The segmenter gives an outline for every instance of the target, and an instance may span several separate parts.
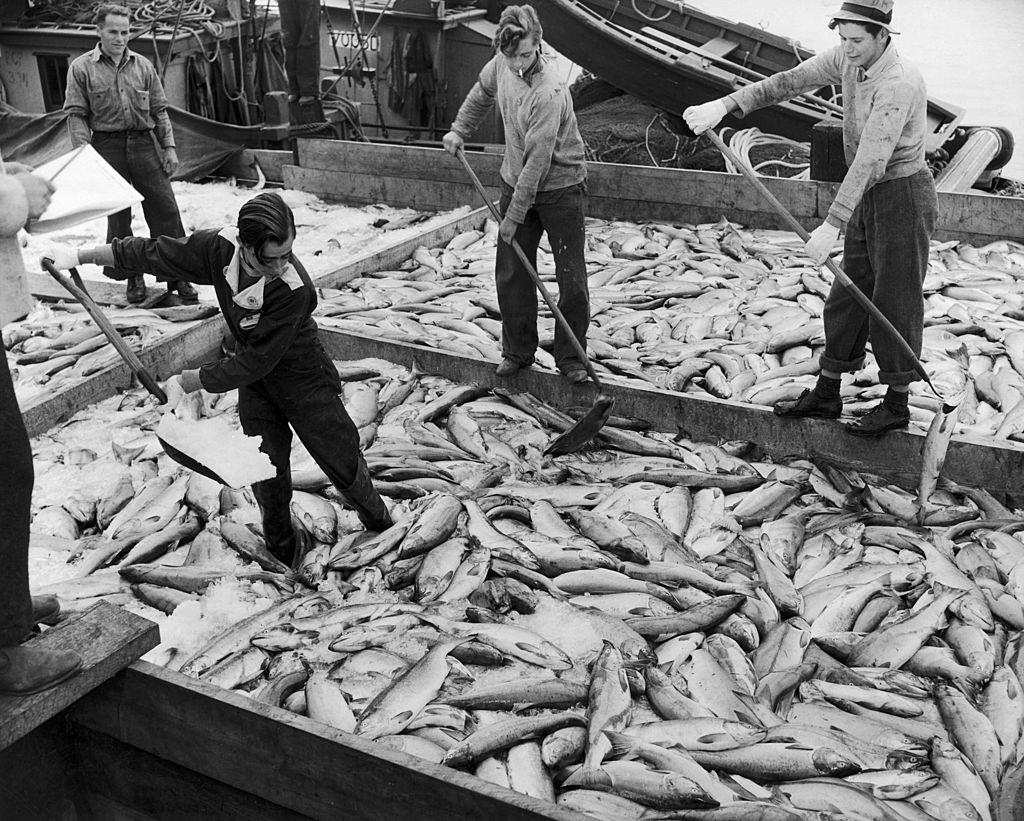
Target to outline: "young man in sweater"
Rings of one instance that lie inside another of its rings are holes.
[[[510,244],[515,237],[534,266],[541,234],[546,231],[554,258],[559,295],[558,306],[578,340],[585,348],[589,314],[589,297],[584,256],[585,242],[584,216],[586,167],[583,141],[578,129],[569,90],[543,52],[541,24],[532,5],[508,6],[501,15],[493,43],[498,53],[485,65],[442,143],[451,154],[457,154],[496,102],[499,108],[505,130],[506,148],[501,169],[502,189],[499,211],[503,217],[499,230],[495,276],[496,288],[502,322],[502,360],[495,372],[500,376],[510,376],[533,363],[538,341],[536,287]],[[561,327],[555,325],[554,355],[556,366],[571,384],[586,383],[587,372]]]
[[[779,73],[722,98],[684,110],[684,118],[696,134],[715,126],[728,112],[740,116],[830,84],[842,84],[844,148],[849,169],[823,223],[811,235],[806,249],[810,257],[821,265],[844,229],[844,272],[869,297],[919,356],[923,331],[923,280],[927,270],[929,242],[935,223],[937,200],[933,179],[925,162],[926,92],[921,74],[899,55],[892,40],[892,0],[861,0],[843,3],[828,25],[839,34],[840,44],[785,72]],[[909,425],[908,395],[910,383],[918,379],[913,360],[870,320],[869,316],[838,280],[833,285],[823,312],[826,339],[817,384],[794,401],[780,402],[774,412],[783,417],[838,418],[842,413],[840,382],[842,372],[855,372],[863,366],[867,342],[870,338],[881,382],[889,386],[883,401],[845,429],[852,434],[870,436]]]

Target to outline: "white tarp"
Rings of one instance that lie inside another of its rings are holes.
[[[49,206],[42,216],[26,225],[26,230],[32,233],[40,233],[62,229],[109,215],[142,202],[143,196],[118,174],[90,145],[86,145],[35,168],[33,173],[52,180],[55,189]]]

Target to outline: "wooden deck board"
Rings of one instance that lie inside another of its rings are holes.
[[[6,747],[84,696],[100,684],[136,660],[159,643],[159,632],[157,624],[106,602],[99,602],[84,612],[30,640],[26,646],[57,650],[74,650],[83,657],[82,670],[69,680],[49,690],[30,696],[0,696],[0,750]]]
[[[98,304],[122,307],[140,307],[127,302],[125,282],[87,280],[85,283],[89,293]],[[31,294],[41,300],[50,302],[59,301],[73,302],[74,298],[69,292],[49,275],[29,272],[27,276]],[[154,303],[161,301],[166,295],[166,286],[158,282],[156,287],[146,287],[146,301]]]
[[[588,212],[592,217],[683,222],[717,221],[721,216],[753,228],[786,228],[784,221],[775,214],[745,178],[734,174],[590,162],[588,166]],[[431,208],[451,208],[476,201],[465,196],[465,174],[455,159],[440,149],[309,139],[298,140],[299,165],[304,173],[293,172],[291,182],[302,187],[311,184],[313,192],[337,199],[383,196],[393,204],[432,202]],[[979,245],[1002,239],[1024,240],[1024,199],[988,196],[980,193],[940,194],[936,240],[956,239]],[[839,184],[765,177],[765,184],[806,228],[814,228],[825,218]],[[494,189],[499,185],[500,156],[472,152],[468,158],[485,186]]]
[[[119,361],[86,379],[58,390],[51,396],[41,397],[21,409],[29,436],[39,435],[68,418],[79,410],[124,390],[132,384],[131,369],[124,363]],[[218,316],[200,322],[178,333],[166,337],[139,353],[140,361],[156,379],[162,380],[190,366],[196,366],[210,360],[215,354],[224,336],[226,327],[222,319]]]
[[[138,662],[110,683],[76,704],[68,718],[87,728],[313,818],[377,821],[421,821],[426,817],[450,821],[541,821],[585,821],[585,816],[491,785],[467,774],[422,761],[274,707],[144,662]]]
[[[458,234],[468,230],[480,228],[487,216],[486,208],[480,207],[467,214],[458,215],[427,231],[352,259],[333,271],[325,273],[314,278],[314,284],[321,288],[337,288],[357,277],[367,273],[394,269],[407,260],[419,246],[434,247],[444,245]]]
[[[612,377],[602,381],[607,394],[615,399],[613,414],[647,420],[654,430],[680,434],[698,441],[752,440],[774,459],[793,457],[819,459],[881,476],[909,488],[916,488],[920,473],[924,434],[911,431],[895,432],[874,440],[846,435],[840,423],[820,420],[781,420],[769,409],[733,401],[705,398],[635,385]],[[522,371],[511,379],[500,379],[493,374],[494,363],[420,346],[322,328],[319,334],[329,355],[335,358],[379,357],[411,368],[414,363],[421,372],[442,375],[457,382],[526,391],[556,407],[587,406],[596,398],[593,386],[571,389],[559,374],[535,369]],[[1020,476],[1024,475],[1024,445],[953,438],[942,475],[961,484],[1020,497]]]

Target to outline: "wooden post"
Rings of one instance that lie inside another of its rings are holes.
[[[843,145],[843,132],[842,121],[829,118],[816,123],[812,129],[810,175],[812,180],[831,182],[841,182],[846,173],[847,167]]]

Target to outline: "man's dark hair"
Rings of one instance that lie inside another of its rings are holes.
[[[512,6],[505,7],[501,14],[493,41],[493,46],[505,55],[512,55],[517,51],[522,40],[532,36],[539,45],[543,35],[543,30],[535,9],[529,5]]]
[[[237,223],[239,240],[246,246],[260,253],[267,242],[283,243],[295,235],[295,225],[293,212],[280,195],[275,192],[263,192],[244,204],[239,211]]]
[[[131,12],[129,8],[123,5],[109,4],[101,4],[96,8],[94,16],[94,22],[97,27],[102,27],[106,21],[107,17],[112,15],[117,16],[123,16],[131,20]]]
[[[887,31],[884,26],[876,23],[859,20],[854,20],[832,19],[829,24],[829,29],[835,29],[839,24],[844,22],[858,25],[864,28],[869,35],[876,39],[883,30]]]

